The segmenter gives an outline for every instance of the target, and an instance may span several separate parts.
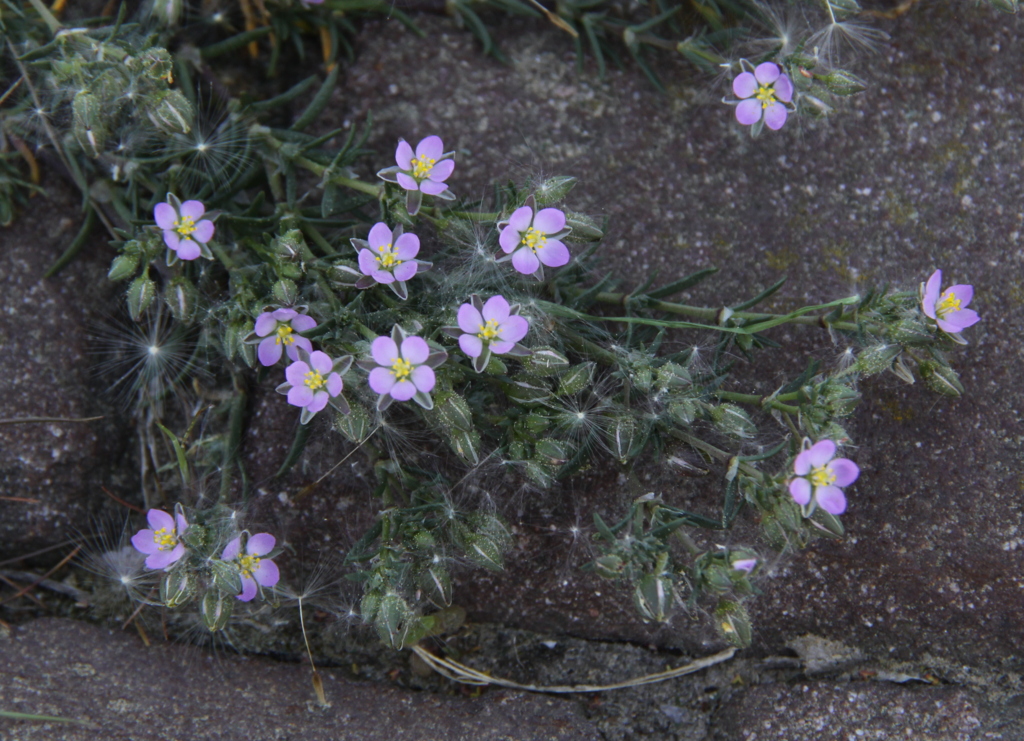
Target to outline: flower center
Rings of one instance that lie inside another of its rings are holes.
[[[427,178],[436,162],[434,159],[424,157],[422,158],[413,158],[411,159],[413,177],[418,180],[422,180]]]
[[[546,234],[531,226],[527,230],[523,235],[522,244],[530,248],[535,253],[546,246],[547,240]]]
[[[936,313],[940,318],[944,318],[949,313],[954,313],[961,310],[961,301],[952,291],[948,291],[942,295],[936,306]]]
[[[392,373],[399,382],[409,377],[413,369],[413,364],[401,358],[397,358],[392,361]]]
[[[493,319],[487,321],[486,324],[479,325],[479,331],[477,335],[480,339],[487,340],[492,340],[498,336],[500,330],[498,322]]]
[[[160,528],[154,532],[154,541],[161,551],[173,549],[177,544],[177,540],[174,529]]]
[[[291,336],[293,329],[288,325],[282,325],[277,328],[276,333],[277,335],[275,344],[281,345],[279,344],[289,345],[294,344],[295,338]]]
[[[811,483],[816,487],[823,487],[833,485],[837,477],[828,466],[820,466],[822,467],[813,468],[809,475]]]
[[[325,381],[321,373],[315,370],[311,370],[304,375],[304,384],[310,389],[315,391],[325,385]]]
[[[387,269],[400,265],[402,261],[397,259],[392,249],[391,243],[379,246],[377,249],[381,254],[375,258],[382,268]]]
[[[245,554],[239,557],[238,560],[238,565],[242,576],[248,578],[252,578],[255,570],[257,569],[261,559],[257,556]]]
[[[754,97],[761,102],[763,110],[768,107],[768,106],[777,101],[773,87],[764,85],[760,85]]]
[[[175,223],[175,229],[180,236],[187,237],[191,234],[196,231],[195,223],[193,218],[188,216],[181,216]]]

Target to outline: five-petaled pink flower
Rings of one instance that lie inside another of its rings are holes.
[[[255,323],[255,335],[263,338],[258,347],[258,359],[263,366],[272,366],[280,360],[284,350],[292,361],[300,360],[297,351],[300,347],[308,353],[313,351],[310,340],[295,333],[309,330],[317,326],[316,320],[291,308],[281,308],[274,311],[261,313]]]
[[[431,267],[431,263],[415,260],[420,248],[420,239],[413,233],[404,233],[401,225],[397,226],[393,233],[384,222],[379,222],[371,228],[367,240],[351,239],[351,243],[358,253],[358,262],[362,277],[356,282],[356,288],[367,288],[377,283],[387,284],[401,300],[408,298],[408,292],[405,283],[419,272],[423,272]]]
[[[511,258],[513,266],[518,272],[527,275],[534,275],[539,279],[543,278],[543,266],[560,267],[568,263],[570,258],[568,248],[560,240],[572,231],[566,227],[566,218],[563,211],[553,208],[545,208],[536,213],[534,197],[530,196],[524,205],[513,212],[507,220],[498,223],[500,245],[506,256],[501,261]]]
[[[764,62],[756,67],[753,72],[746,71],[737,76],[733,81],[733,93],[741,100],[736,108],[736,118],[743,125],[754,125],[762,120],[771,130],[778,130],[786,123],[788,112],[785,103],[791,103],[794,90],[790,78],[783,73],[779,65],[773,62]]]
[[[426,409],[434,408],[430,394],[436,383],[434,369],[445,362],[448,354],[443,351],[432,351],[427,342],[418,336],[407,336],[397,324],[390,337],[386,336],[377,337],[371,345],[372,359],[359,361],[360,367],[370,372],[368,381],[372,390],[380,395],[377,406],[378,410],[383,411],[394,401],[407,401],[411,399]]]
[[[834,515],[842,514],[846,508],[846,498],[840,487],[850,486],[859,476],[859,468],[855,463],[846,458],[834,459],[836,448],[835,442],[826,439],[818,442],[798,454],[794,462],[794,472],[797,476],[789,482],[789,491],[794,500],[802,506],[808,505],[812,497],[821,508]]]
[[[206,243],[212,239],[215,228],[213,221],[202,218],[205,213],[205,205],[199,201],[189,200],[182,203],[174,194],[168,194],[166,203],[157,204],[154,213],[156,224],[163,232],[164,242],[174,255],[168,255],[170,263],[179,258],[185,261],[194,260],[201,255],[212,258]]]
[[[273,535],[266,533],[258,533],[248,538],[243,554],[240,535],[227,544],[221,556],[222,561],[233,562],[241,575],[242,590],[237,598],[242,601],[251,601],[257,594],[258,586],[271,587],[279,582],[279,569],[273,561],[263,557],[274,549],[277,540]]]
[[[186,550],[185,545],[179,539],[188,527],[188,522],[180,511],[173,516],[161,510],[151,508],[147,513],[147,518],[150,528],[141,530],[132,537],[131,542],[136,549],[147,556],[145,564],[148,569],[166,569],[182,558]]]
[[[302,408],[300,423],[305,424],[318,412],[324,409],[329,402],[343,413],[348,414],[350,409],[346,400],[340,396],[343,386],[342,376],[352,364],[352,357],[347,355],[334,361],[323,351],[307,352],[301,348],[298,352],[300,359],[288,366],[285,371],[287,382],[277,387],[276,392],[287,395],[288,403]]]
[[[419,142],[414,150],[404,139],[400,139],[396,152],[397,165],[380,170],[377,174],[383,180],[396,183],[407,191],[407,210],[410,215],[416,215],[420,207],[422,194],[436,196],[446,200],[455,200],[444,181],[452,174],[454,167],[454,151],[444,153],[442,140],[437,136],[428,136]]]
[[[443,332],[458,338],[460,347],[465,354],[472,359],[475,371],[481,372],[486,368],[491,352],[498,355],[509,354],[524,356],[531,352],[517,343],[528,333],[529,325],[526,319],[518,315],[519,306],[510,306],[504,296],[496,295],[484,302],[474,293],[470,298],[470,303],[461,304],[458,313],[458,327],[444,327]]]
[[[973,286],[960,284],[952,286],[940,293],[942,274],[941,270],[935,270],[922,289],[922,309],[926,316],[936,321],[940,329],[949,334],[956,334],[978,322],[980,318],[975,311],[966,308],[973,298]]]

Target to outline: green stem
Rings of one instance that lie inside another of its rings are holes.
[[[729,453],[714,446],[690,434],[678,429],[672,429],[668,432],[675,437],[691,445],[691,446],[707,453],[716,459],[728,462],[734,457]],[[760,471],[749,464],[744,462],[739,462],[739,469],[748,475],[755,478],[763,479],[764,474]]]
[[[41,0],[29,0],[30,4],[34,7],[48,27],[54,36],[62,29],[62,25],[44,4]]]
[[[379,198],[382,192],[382,186],[363,182],[359,180],[337,176],[334,176],[328,179],[331,183],[349,188]],[[302,163],[307,162],[318,167],[323,167],[304,158],[298,158],[295,163],[307,167]]]
[[[757,395],[734,392],[722,391],[716,391],[715,394],[719,399],[730,401],[734,401],[762,408],[769,407],[792,414],[798,414],[800,410],[795,406],[788,405],[781,402],[796,399],[798,396],[798,392],[794,392],[773,398],[762,397]]]
[[[448,216],[456,218],[461,218],[476,221],[495,221],[500,215],[500,213],[454,212],[449,212]]]

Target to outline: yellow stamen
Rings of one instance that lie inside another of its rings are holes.
[[[477,335],[480,339],[487,340],[492,340],[499,335],[499,326],[497,321],[492,319],[487,321],[485,325],[479,325],[479,331]]]
[[[159,550],[172,550],[177,544],[177,539],[173,528],[170,532],[165,528],[161,528],[154,532],[154,541],[158,546]]]
[[[180,236],[187,237],[191,234],[196,231],[197,228],[192,217],[187,216],[183,216],[175,222],[175,229]]]
[[[246,578],[253,578],[253,573],[258,567],[261,560],[258,556],[245,554],[238,557],[238,565],[242,576]]]
[[[434,159],[424,157],[422,158],[412,158],[411,161],[413,177],[418,180],[422,180],[427,178],[436,162]]]
[[[325,380],[320,372],[315,370],[311,370],[304,375],[304,384],[310,389],[315,391],[325,385]]]
[[[395,267],[403,263],[401,260],[396,259],[396,256],[392,250],[392,244],[388,242],[388,244],[380,246],[377,249],[381,254],[375,258],[382,268],[387,269]]]
[[[275,344],[281,345],[279,344],[289,345],[294,344],[295,338],[291,336],[293,329],[287,325],[282,325],[277,328]]]
[[[771,87],[764,85],[760,85],[754,97],[762,103],[762,109],[765,109],[777,101],[773,87]]]
[[[535,253],[546,246],[547,240],[546,234],[531,226],[527,230],[524,234],[521,243],[529,248]]]
[[[813,468],[809,475],[809,478],[814,487],[824,487],[834,484],[836,477],[835,473],[827,466],[820,466],[822,467]]]
[[[944,318],[948,313],[960,311],[962,302],[953,292],[947,290],[942,296],[936,306],[936,313],[939,318]]]
[[[399,382],[408,378],[414,368],[413,364],[401,358],[396,358],[392,360],[392,373]]]

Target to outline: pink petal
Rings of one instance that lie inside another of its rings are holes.
[[[754,76],[757,81],[763,85],[768,85],[776,81],[781,76],[781,69],[776,63],[770,62],[765,62],[755,67]]]
[[[393,269],[394,278],[399,281],[407,281],[414,277],[418,270],[418,263],[415,261],[409,261],[397,266]]]
[[[253,572],[253,577],[261,586],[268,587],[276,586],[280,578],[278,566],[271,560],[262,560]]]
[[[368,380],[369,385],[374,392],[380,394],[386,394],[390,392],[396,382],[395,378],[388,368],[379,367],[371,371]]]
[[[424,363],[427,359],[430,353],[430,349],[428,343],[418,336],[412,336],[406,338],[402,343],[400,350],[402,358],[413,365],[418,365]]]
[[[199,257],[201,253],[201,249],[197,243],[191,239],[186,238],[181,241],[178,246],[177,253],[179,258],[184,261],[188,261],[193,260]]]
[[[190,200],[182,203],[180,212],[182,217],[189,217],[195,222],[199,220],[205,213],[205,207],[202,202],[195,200]]]
[[[525,232],[532,224],[534,214],[532,209],[528,206],[524,206],[515,210],[509,218],[507,223],[514,228],[516,232]]]
[[[149,529],[143,529],[137,533],[131,538],[131,542],[135,549],[144,554],[152,554],[158,552],[159,548],[154,539],[155,535],[153,530]]]
[[[310,357],[310,362],[314,370],[318,371],[322,374],[331,372],[333,368],[333,361],[327,354],[321,351],[314,351]]]
[[[170,531],[174,531],[175,527],[175,523],[174,519],[170,514],[158,509],[150,509],[147,513],[147,520],[149,524],[154,531],[164,529]]]
[[[212,221],[203,219],[196,224],[196,229],[191,236],[197,241],[205,244],[212,239],[215,230],[215,226]]]
[[[288,391],[287,400],[289,404],[299,407],[307,407],[312,404],[314,397],[314,391],[304,384],[294,386]]]
[[[276,330],[277,324],[277,320],[273,318],[272,314],[268,312],[265,312],[260,314],[255,323],[255,331],[258,336],[265,337]]]
[[[317,323],[315,319],[308,315],[298,315],[292,320],[291,325],[296,332],[306,331],[317,326]]]
[[[793,499],[800,505],[805,505],[810,501],[811,493],[811,484],[806,478],[794,478],[789,485],[789,491]]]
[[[178,217],[178,215],[174,208],[169,204],[164,202],[156,205],[154,212],[156,224],[163,230],[172,230]]]
[[[170,553],[170,557],[168,560],[166,565],[174,564],[184,556],[186,549],[184,544],[179,542]]]
[[[246,550],[249,555],[262,556],[271,552],[274,548],[276,544],[276,538],[272,535],[268,533],[258,533],[249,538],[246,546]]]
[[[253,578],[242,576],[242,591],[237,597],[239,600],[247,602],[252,600],[256,597],[258,590],[256,582]]]
[[[794,461],[794,472],[799,476],[804,476],[808,474],[811,468],[810,459],[810,455],[808,450],[803,450],[797,456]]]
[[[480,311],[478,311],[471,303],[467,303],[460,306],[457,319],[458,325],[461,330],[468,333],[475,334],[480,331],[480,327],[485,323]]]
[[[973,285],[958,284],[947,289],[946,293],[952,293],[956,298],[960,300],[962,309],[967,307],[973,298]]]
[[[297,361],[286,367],[286,380],[293,386],[303,386],[305,379],[305,375],[310,371],[310,367],[303,361]]]
[[[511,224],[503,228],[499,236],[499,243],[503,251],[508,254],[514,251],[520,244],[522,237],[520,232]]]
[[[283,346],[277,343],[275,336],[270,336],[262,340],[258,347],[258,357],[261,364],[265,366],[273,366],[281,359]]]
[[[774,86],[774,91],[777,99],[787,103],[792,100],[794,89],[789,76],[784,74],[779,77]]]
[[[313,347],[311,341],[307,338],[299,336],[293,335],[294,343],[288,346],[287,347],[287,356],[293,361],[299,361],[300,359],[297,349],[300,348],[304,349],[308,353],[313,353]]]
[[[372,275],[378,268],[378,264],[373,253],[368,249],[364,249],[359,252],[358,258],[358,262],[360,270],[364,275]]]
[[[533,227],[545,234],[554,234],[564,229],[566,221],[565,213],[560,210],[555,208],[545,208],[538,212],[533,221]]]
[[[420,189],[424,194],[431,195],[437,195],[447,190],[448,186],[447,184],[438,182],[432,179],[427,179],[420,183]]]
[[[512,262],[514,268],[519,272],[525,275],[532,275],[540,267],[540,262],[535,254],[528,248],[524,247],[513,253]]]
[[[827,467],[835,477],[834,485],[840,487],[844,487],[848,486],[856,481],[860,473],[859,468],[854,462],[848,459],[843,458],[833,460]]]
[[[779,130],[785,123],[788,116],[788,112],[785,106],[777,102],[772,102],[764,111],[764,117],[765,125],[772,130]]]
[[[227,561],[231,561],[235,560],[241,550],[240,537],[236,537],[228,543],[221,555],[221,560]]]
[[[289,322],[297,316],[298,312],[290,308],[282,308],[275,310],[272,314],[273,318],[280,322]]]
[[[398,401],[406,401],[412,398],[415,394],[417,390],[413,383],[408,380],[403,380],[394,384],[389,393],[392,398]]]
[[[168,248],[176,252],[180,244],[181,238],[176,231],[168,230],[163,232],[164,241]]]
[[[464,334],[459,337],[459,344],[461,349],[468,357],[475,358],[481,355],[483,348],[482,340],[474,334]]]
[[[367,240],[372,249],[370,253],[376,252],[379,247],[388,245],[392,243],[393,232],[384,222],[378,222],[370,230]]]
[[[175,513],[175,521],[177,529],[177,533],[179,536],[187,531],[189,525],[186,519],[183,514]]]
[[[427,159],[440,160],[444,152],[443,143],[440,137],[435,135],[427,137],[420,141],[416,148],[416,155],[417,159]]]
[[[549,240],[543,249],[538,250],[537,255],[541,263],[549,267],[560,267],[568,263],[570,259],[570,254],[567,247],[560,240]]]
[[[503,341],[508,342],[515,343],[524,338],[528,332],[529,325],[526,319],[517,315],[508,317],[500,326],[499,331],[499,336]]]
[[[515,345],[515,342],[509,341],[490,341],[489,347],[492,353],[499,355],[504,354],[512,350]]]
[[[394,361],[399,358],[399,350],[397,344],[388,336],[382,336],[375,339],[371,345],[371,354],[374,360],[380,365],[390,367]]]
[[[436,182],[440,182],[446,180],[453,172],[455,164],[452,159],[445,159],[437,162],[430,172],[430,179]]]
[[[380,269],[375,269],[371,275],[376,282],[386,284],[394,283],[396,279],[391,271]]]
[[[482,308],[482,318],[486,321],[494,320],[500,325],[509,317],[510,307],[506,299],[500,295],[495,295],[486,301]]]
[[[326,383],[326,388],[331,397],[337,396],[343,390],[343,382],[339,374],[335,372],[330,374]]]
[[[420,249],[420,240],[418,236],[412,233],[403,233],[395,242],[393,246],[394,252],[397,259],[404,261],[410,260],[416,257]]]
[[[402,172],[396,174],[396,176],[398,183],[401,187],[407,190],[414,191],[419,190],[419,185],[415,179],[408,175]]]
[[[414,155],[412,148],[403,138],[399,143],[396,152],[396,164],[403,170],[410,170],[412,167],[411,160]]]
[[[411,374],[411,380],[416,389],[425,393],[429,393],[434,388],[436,381],[434,370],[427,365],[422,365],[415,368]]]
[[[822,467],[831,460],[835,454],[836,446],[834,442],[828,439],[817,442],[808,449],[808,460],[813,468]]]
[[[147,568],[155,570],[163,569],[178,559],[174,557],[174,551],[158,551],[147,557],[145,563]]]
[[[922,301],[922,309],[928,318],[936,319],[935,307],[939,299],[942,275],[941,270],[936,270],[929,278],[926,283],[924,295]]]
[[[324,390],[318,390],[314,393],[313,398],[305,408],[310,413],[316,413],[324,409],[327,405],[329,401],[329,394]]]
[[[737,105],[735,113],[738,122],[745,125],[750,125],[755,123],[760,120],[762,109],[760,101],[751,98],[743,101]]]
[[[835,486],[816,487],[815,495],[816,500],[823,509],[833,515],[841,515],[845,510],[847,505],[846,498],[842,490]]]
[[[734,79],[732,86],[734,94],[737,98],[744,99],[753,96],[758,87],[757,82],[753,74],[749,72],[743,72]]]

